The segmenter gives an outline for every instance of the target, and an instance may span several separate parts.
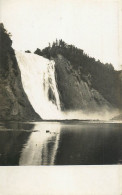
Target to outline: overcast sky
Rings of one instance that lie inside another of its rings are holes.
[[[118,48],[120,47],[119,34],[120,23],[118,19],[120,7],[119,0],[88,0],[90,1],[84,0],[1,0],[0,8],[1,10],[1,15],[0,17],[5,27],[12,35],[13,47],[18,50],[26,50],[28,49],[32,51],[36,50],[37,47],[41,49],[47,46],[49,42],[53,42],[56,38],[58,39],[62,39],[69,44],[72,44],[82,49],[91,56],[96,58],[105,63],[112,63],[117,70],[122,62],[120,55],[120,51]]]

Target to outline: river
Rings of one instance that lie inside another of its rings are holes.
[[[97,165],[118,164],[122,164],[122,123],[116,123],[93,121],[69,121],[51,122],[47,121],[39,122],[15,122],[11,121],[7,122],[3,121],[4,122],[0,122],[0,165],[8,166],[9,165],[13,166],[18,165]]]

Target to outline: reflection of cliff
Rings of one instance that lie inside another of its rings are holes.
[[[56,165],[94,165],[111,164],[115,164],[119,163],[122,158],[122,144],[121,139],[122,133],[120,124],[109,124],[101,123],[103,124],[92,123],[94,124],[88,123],[87,124],[83,123],[85,124],[75,125],[65,125],[61,127],[60,140],[58,148],[58,150],[55,162]]]
[[[20,152],[23,146],[26,142],[30,134],[30,132],[24,130],[31,130],[33,128],[33,124],[28,124],[10,123],[5,123],[7,124],[2,124],[4,125],[0,127],[0,165],[19,165]]]
[[[54,165],[55,159],[57,153],[59,136],[60,136],[60,125],[58,124],[50,124],[43,123],[35,125],[34,129],[39,131],[35,132],[32,132],[28,139],[28,140],[25,145],[21,152],[21,156],[20,158],[19,165]],[[47,131],[47,128],[49,132],[45,132]]]

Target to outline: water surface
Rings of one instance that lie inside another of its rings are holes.
[[[36,122],[28,123],[14,122],[0,122],[0,165],[87,165],[118,164],[122,163],[122,123],[104,123],[85,121],[52,122]]]

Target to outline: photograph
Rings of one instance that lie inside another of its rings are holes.
[[[122,34],[122,2],[118,0],[22,0],[1,0],[0,5],[0,106],[0,172],[4,171],[9,174],[12,170],[28,170],[45,170],[47,175],[50,169],[53,174],[58,168],[59,175],[70,167],[77,171],[89,169],[95,173],[94,168],[105,167],[105,173],[110,170],[116,170],[118,175],[118,180],[121,184],[120,177],[121,173],[118,171],[121,167],[122,163]],[[121,195],[120,189],[113,192],[108,193],[100,188],[100,192],[80,192],[73,191],[57,193],[64,195]],[[33,193],[33,195],[41,194],[42,195],[52,195],[57,194],[50,191],[49,193]],[[30,195],[25,192],[14,193],[16,195]],[[5,195],[15,195],[10,192]],[[114,183],[112,179],[108,182]]]

